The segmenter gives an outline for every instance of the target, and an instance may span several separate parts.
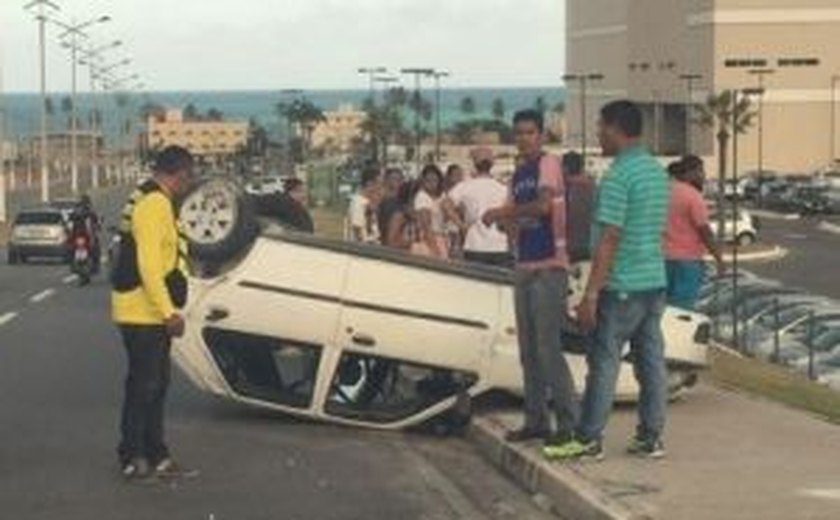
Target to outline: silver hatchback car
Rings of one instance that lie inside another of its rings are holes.
[[[63,260],[67,259],[69,250],[68,241],[69,237],[67,223],[64,215],[60,210],[51,208],[24,210],[17,215],[12,228],[8,245],[8,264],[25,263],[28,259],[36,257],[43,258],[55,258]]]

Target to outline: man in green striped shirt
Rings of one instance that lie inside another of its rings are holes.
[[[588,372],[576,443],[561,450],[546,449],[546,456],[554,458],[603,458],[602,437],[613,404],[616,381],[620,367],[624,344],[630,343],[636,375],[640,386],[639,425],[627,452],[652,459],[664,456],[662,440],[667,394],[667,383],[661,322],[664,310],[666,281],[662,239],[668,207],[668,180],[663,167],[640,143],[642,132],[642,114],[636,105],[628,101],[618,101],[606,105],[601,112],[599,137],[605,155],[615,159],[600,184],[595,219],[597,224],[593,263],[587,287],[578,311],[578,319],[583,328],[593,332],[592,341],[587,354]]]

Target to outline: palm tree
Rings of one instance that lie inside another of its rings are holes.
[[[302,151],[304,156],[298,159],[302,161],[311,146],[312,134],[317,125],[327,120],[322,109],[307,99],[303,98],[294,99],[291,103],[285,102],[281,102],[276,105],[275,109],[280,118],[287,123],[290,133],[290,145],[291,143],[291,130],[295,126],[302,139]]]
[[[477,110],[476,102],[473,97],[469,96],[465,96],[461,101],[460,106],[461,112],[467,116],[471,116],[475,114]]]
[[[546,101],[544,97],[540,96],[535,99],[534,109],[540,113],[544,115],[547,110],[548,106]]]
[[[206,114],[206,119],[210,121],[222,121],[224,117],[223,112],[218,109],[214,107],[208,110]]]
[[[695,121],[700,127],[716,131],[716,137],[718,145],[718,158],[719,162],[718,175],[718,202],[719,212],[718,239],[723,240],[725,218],[722,210],[726,184],[726,177],[729,142],[733,135],[746,133],[753,124],[757,114],[753,109],[751,99],[746,96],[740,96],[735,103],[735,91],[727,90],[719,94],[711,94],[704,105],[699,105],[696,109],[699,115]]]
[[[60,105],[61,109],[67,119],[67,129],[70,130],[73,125],[72,116],[73,118],[73,101],[71,97],[66,96],[61,99]]]
[[[52,127],[53,119],[56,111],[54,103],[51,97],[46,97],[44,101],[44,108],[49,120],[49,126]]]
[[[506,109],[504,101],[502,98],[496,98],[493,102],[492,111],[494,118],[500,121],[504,120],[506,112]]]
[[[197,108],[193,103],[189,103],[183,110],[183,117],[185,121],[194,121],[200,119],[200,114]]]

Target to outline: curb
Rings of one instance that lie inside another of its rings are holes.
[[[739,252],[738,257],[739,262],[746,262],[766,260],[774,260],[783,258],[787,256],[789,252],[787,249],[780,246],[774,246],[773,248],[767,251],[761,251],[753,253],[745,253]],[[725,261],[731,262],[733,257],[732,253],[725,253],[723,257]],[[710,262],[714,260],[711,256],[706,256],[705,260]]]
[[[792,221],[798,220],[802,217],[798,214],[794,213],[782,213],[765,210],[751,209],[748,211],[754,216],[767,219],[773,220]]]
[[[826,221],[822,221],[817,227],[821,230],[827,232],[840,235],[840,225],[831,223]]]
[[[468,438],[486,458],[520,486],[532,494],[539,494],[548,498],[555,506],[561,508],[557,512],[561,517],[577,520],[653,520],[650,515],[637,510],[614,498],[570,467],[548,463],[537,455],[520,446],[504,441],[505,428],[491,417],[479,416],[474,419],[468,433]]]

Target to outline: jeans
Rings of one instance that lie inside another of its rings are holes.
[[[694,310],[705,276],[706,269],[705,264],[702,260],[667,260],[666,264],[667,284],[667,304],[687,310]]]
[[[171,340],[163,326],[149,326],[119,325],[128,359],[128,373],[125,383],[125,392],[121,418],[121,439],[118,449],[118,455],[121,463],[125,464],[136,458],[146,458],[150,464],[156,464],[170,455],[164,440],[164,403],[170,380],[171,365],[170,360]]]
[[[464,258],[467,262],[478,263],[491,266],[507,268],[513,268],[513,257],[511,253],[505,252],[484,252],[464,251]]]
[[[520,270],[516,272],[515,299],[517,329],[524,384],[525,412],[525,428],[548,431],[550,427],[547,397],[550,397],[557,424],[557,435],[570,438],[573,434],[577,413],[573,380],[563,352],[562,339],[562,328],[566,314],[568,284],[567,273],[564,269],[543,269],[531,271]]]
[[[641,441],[654,441],[660,438],[664,429],[667,400],[667,379],[664,355],[664,341],[661,325],[665,304],[664,292],[660,290],[626,293],[607,290],[602,292],[599,298],[597,313],[597,325],[587,358],[588,372],[582,406],[581,419],[578,429],[578,437],[585,442],[600,441],[614,402],[615,387],[621,363],[623,346],[629,341],[635,375],[640,387],[638,410],[639,420],[636,436]]]

